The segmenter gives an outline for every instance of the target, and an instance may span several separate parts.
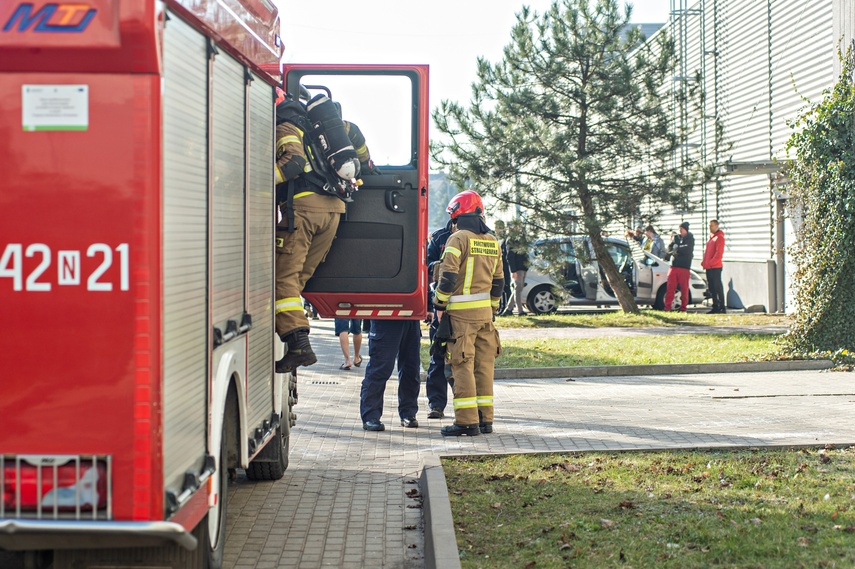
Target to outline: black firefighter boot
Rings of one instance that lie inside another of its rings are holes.
[[[286,345],[287,351],[283,358],[276,362],[276,373],[285,373],[293,371],[300,366],[309,366],[317,363],[317,357],[313,351],[309,341],[307,328],[299,328],[283,336],[282,340]]]
[[[493,422],[484,422],[483,420],[482,413],[479,409],[478,413],[479,417],[479,429],[482,434],[489,434],[493,432]]]
[[[464,435],[469,436],[476,436],[480,434],[478,425],[464,425],[452,424],[441,429],[441,436],[460,436]]]

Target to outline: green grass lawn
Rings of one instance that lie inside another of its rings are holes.
[[[578,339],[516,339],[503,341],[503,352],[496,362],[498,368],[550,367],[610,365],[704,363],[737,362],[773,353],[775,349],[775,336],[759,334],[696,335],[692,334],[663,336],[625,337],[620,336]]]
[[[653,310],[642,310],[640,314],[626,314],[619,310],[600,313],[582,313],[518,316],[496,317],[497,328],[544,328],[577,327],[591,328],[598,327],[626,327],[717,326],[789,325],[789,318],[785,315],[753,314],[736,313],[716,315],[697,313],[666,312]]]
[[[742,450],[558,454],[443,459],[461,562],[464,568],[684,568],[855,568],[855,447],[841,450]]]
[[[776,351],[775,336],[766,334],[720,334],[710,335],[681,334],[664,336],[624,337],[619,336],[576,339],[502,339],[503,353],[496,361],[496,368],[531,368],[552,367],[645,364],[674,364],[738,362],[770,355]],[[428,343],[425,335],[422,345],[421,358],[426,370],[428,363]]]

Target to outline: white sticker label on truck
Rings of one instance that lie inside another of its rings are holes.
[[[5,278],[11,279],[13,291],[48,292],[55,286],[85,286],[86,290],[96,292],[129,291],[129,246],[126,242],[113,247],[103,243],[94,243],[88,246],[85,251],[75,250],[59,250],[55,256],[47,244],[37,243],[26,245],[19,243],[8,243],[0,256],[0,286]],[[84,254],[86,258],[94,259],[97,263],[84,276],[81,261]],[[114,263],[118,263],[119,272],[117,281],[106,277]],[[36,260],[36,266],[31,266],[25,275],[24,266],[24,258]],[[56,274],[56,281],[51,277]]]
[[[89,124],[89,85],[22,85],[22,125],[24,131],[87,131]]]

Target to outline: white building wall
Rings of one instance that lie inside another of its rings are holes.
[[[686,42],[677,44],[677,50],[685,50],[690,67],[686,74],[694,74],[703,69],[704,107],[689,104],[690,122],[696,129],[691,138],[696,158],[708,164],[764,162],[787,159],[785,144],[793,131],[787,123],[797,118],[806,101],[818,101],[835,80],[836,36],[852,37],[855,26],[855,0],[701,0],[690,6],[694,13],[674,16],[661,32],[674,32],[684,21]],[[691,193],[692,211],[675,211],[661,217],[658,224],[665,236],[683,221],[689,221],[696,240],[695,265],[699,267],[708,233],[706,227],[708,219],[718,218],[727,236],[724,274],[733,308],[760,305],[776,311],[781,289],[775,281],[787,272],[782,248],[784,225],[779,218],[778,198],[767,174],[722,176],[717,187],[712,183]],[[721,126],[722,139],[716,143],[716,119]],[[781,265],[775,270],[770,261]],[[703,20],[703,32],[698,28]]]
[[[835,42],[835,46],[840,46],[843,50],[852,45],[855,40],[855,0],[834,0],[833,5],[833,37]],[[840,66],[839,61],[835,59],[834,63],[835,74],[840,73]]]
[[[773,0],[772,7],[771,47],[772,51],[772,119],[771,142],[773,154],[778,160],[789,157],[784,146],[793,132],[786,122],[792,121],[803,111],[808,102],[819,102],[824,89],[828,88],[834,83],[834,63],[837,57],[833,32],[832,2],[825,0],[815,0],[795,2],[791,0]]]

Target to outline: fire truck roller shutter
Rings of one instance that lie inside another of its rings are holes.
[[[228,320],[235,319],[239,322],[245,306],[244,292],[245,268],[245,195],[246,184],[245,157],[246,152],[245,111],[245,68],[222,49],[214,56],[212,69],[211,118],[210,130],[211,138],[211,196],[212,200],[211,255],[212,271],[211,294],[212,325],[221,327],[225,331]]]
[[[249,424],[251,428],[262,426],[264,420],[270,420],[273,407],[273,319],[272,300],[275,296],[273,271],[275,215],[273,189],[274,125],[270,118],[274,112],[274,88],[259,78],[254,78],[247,87],[249,106],[248,135],[249,168],[247,185],[248,229],[247,234],[248,268],[247,310],[252,317],[252,327],[248,334],[248,403],[251,415]]]
[[[208,60],[206,38],[173,13],[164,28],[163,115],[163,316],[164,486],[180,493],[185,471],[200,472],[207,450],[206,436],[208,383],[207,260],[208,217],[207,206],[208,154],[206,145],[198,143],[207,139]]]

